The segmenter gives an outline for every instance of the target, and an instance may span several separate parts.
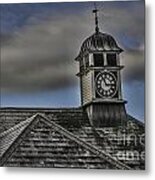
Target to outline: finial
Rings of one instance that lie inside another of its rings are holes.
[[[99,33],[98,20],[98,13],[97,15],[98,11],[95,1],[94,3],[94,10],[92,11],[95,15],[95,29],[96,33]]]

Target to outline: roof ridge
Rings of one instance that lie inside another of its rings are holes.
[[[118,160],[117,160],[110,155],[105,152],[98,149],[94,146],[82,140],[78,137],[61,126],[54,122],[50,120],[42,114],[38,113],[38,115],[42,117],[42,118],[47,121],[44,121],[44,122],[49,125],[49,124],[53,125],[56,130],[59,130],[57,131],[63,134],[63,135],[79,144],[88,150],[94,153],[100,157],[107,160],[107,161],[111,163],[117,167],[125,169],[131,169],[130,167],[123,163]]]
[[[8,142],[8,147],[6,149],[2,149],[2,151],[5,151],[1,153],[2,155],[0,157],[0,166],[2,166],[10,156],[16,148],[18,145],[19,144],[21,143],[22,139],[21,135],[24,134],[25,130],[31,125],[32,125],[32,124],[38,115],[37,113],[34,115],[33,115],[25,120],[25,121],[22,122],[9,129],[4,132],[3,131],[0,135],[1,135],[1,138],[8,134],[10,135],[11,133],[12,132],[19,129],[21,126],[22,128],[22,125],[27,123],[27,124],[19,133],[12,141],[11,143],[10,141],[10,145]],[[2,140],[3,142],[3,139]]]
[[[0,138],[1,138],[9,133],[10,133],[15,130],[19,128],[27,123],[32,121],[37,115],[37,112],[36,114],[31,116],[32,117],[29,117],[25,120],[21,122],[16,125],[15,125],[9,129],[1,133],[0,134]]]
[[[61,108],[53,107],[54,108],[46,107],[0,107],[0,109],[1,111],[6,110],[13,110],[11,111],[18,110],[82,110],[81,106],[77,107],[59,107]]]

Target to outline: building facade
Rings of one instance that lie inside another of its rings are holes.
[[[81,89],[81,106],[76,108],[20,108],[0,108],[0,165],[4,167],[39,167],[62,168],[75,168],[98,169],[122,169],[126,170],[137,169],[141,170],[145,169],[145,131],[144,124],[127,114],[125,107],[126,101],[123,99],[121,85],[121,71],[123,67],[120,63],[120,55],[123,51],[118,45],[114,37],[106,33],[101,32],[98,25],[97,9],[95,8],[93,12],[95,15],[95,32],[83,42],[79,54],[75,60],[79,62],[79,73],[76,75],[79,77]]]

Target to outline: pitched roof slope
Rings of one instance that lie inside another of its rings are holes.
[[[82,108],[40,108],[0,108],[0,133],[5,131],[9,129],[15,125],[38,113],[41,113],[53,120],[53,121],[66,128],[76,127],[78,128],[85,124],[88,124],[88,119],[86,113],[83,112]]]
[[[71,128],[79,128],[83,126],[90,126],[89,123],[89,121],[87,115],[80,106],[77,108],[0,108],[0,133],[1,133],[9,129],[15,125],[16,125],[22,121],[24,121],[28,118],[38,113],[42,113],[43,114],[50,119],[51,119],[58,124],[69,130]],[[129,115],[128,116],[128,121],[130,121],[136,124],[141,128],[144,129],[144,124],[136,119]]]
[[[116,159],[129,166],[134,169],[145,169],[145,143],[142,144],[140,143],[141,139],[145,140],[145,134],[144,136],[145,131],[144,124],[132,117],[128,115],[128,125],[123,129],[122,127],[114,128],[108,128],[94,129],[90,126],[88,118],[85,112],[80,108],[68,108],[56,109],[34,108],[0,108],[0,132],[3,132],[13,127],[19,126],[24,127],[19,123],[23,122],[29,118],[30,118],[37,113],[41,113],[44,117],[48,119],[48,121],[53,122],[62,127],[69,132],[70,132],[79,139],[89,144],[99,150],[105,152],[115,159]],[[33,121],[30,128],[28,124],[29,132],[32,127],[33,130],[33,123],[37,120]],[[4,140],[2,141],[6,142],[5,138],[8,139],[5,136]],[[30,151],[34,147],[30,147]],[[9,147],[7,143],[4,144]],[[44,126],[42,130],[44,132]],[[17,136],[18,136],[18,132],[16,132]],[[124,136],[126,140],[124,142]],[[119,153],[119,152],[121,152],[121,157]],[[36,141],[32,143],[37,143]],[[19,137],[22,137],[21,134]],[[41,153],[45,153],[44,151]],[[42,143],[40,139],[40,142]],[[45,130],[46,132],[46,127]],[[133,136],[134,133],[134,138]]]
[[[90,144],[85,142],[62,127],[44,116],[39,114],[37,114],[30,119],[26,119],[25,126],[22,131],[17,133],[19,137],[14,138],[12,143],[9,149],[6,149],[7,153],[4,153],[1,159],[1,165],[10,166],[24,166],[28,167],[32,166],[37,167],[60,167],[85,168],[120,169],[130,169],[129,167],[111,157],[110,155],[103,151],[98,150],[98,149]],[[18,128],[14,126],[14,131],[18,130]],[[2,133],[7,134],[8,132]],[[19,125],[23,124],[23,122]]]
[[[2,157],[7,150],[8,148],[9,150],[9,148],[16,139],[22,132],[32,121],[36,115],[33,116],[22,122],[14,126],[8,130],[0,134],[0,157]]]

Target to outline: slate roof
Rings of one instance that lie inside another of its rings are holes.
[[[129,126],[124,129],[119,128],[117,129],[111,128],[93,129],[90,125],[87,116],[81,108],[57,109],[47,109],[39,108],[41,109],[23,108],[0,108],[0,115],[0,166],[27,167],[39,167],[84,168],[111,169],[145,169],[145,160],[132,157],[125,161],[123,157],[118,157],[118,152],[126,150],[126,152],[130,151],[143,152],[145,147],[138,144],[132,145],[134,139],[131,138],[129,142],[130,146],[120,144],[117,142],[118,138],[123,138],[125,133],[130,131],[142,135],[144,132],[144,124],[129,116]]]

